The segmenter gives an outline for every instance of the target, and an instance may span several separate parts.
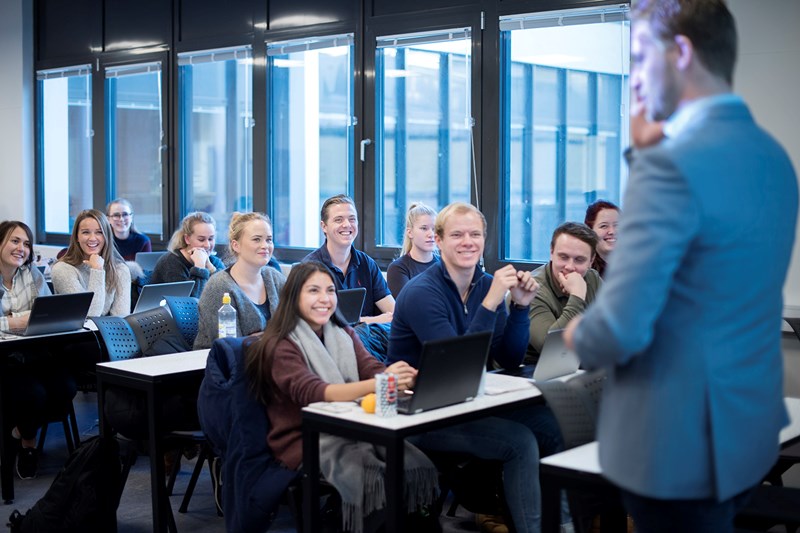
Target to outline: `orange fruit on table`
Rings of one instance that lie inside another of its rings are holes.
[[[362,398],[361,405],[362,409],[367,413],[375,413],[376,403],[376,397],[375,393],[369,393]]]

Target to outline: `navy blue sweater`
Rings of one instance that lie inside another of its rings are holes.
[[[493,311],[484,308],[482,302],[489,290],[493,278],[477,267],[469,291],[466,303],[462,302],[458,289],[446,270],[444,263],[440,262],[408,282],[398,296],[393,317],[388,350],[389,363],[403,360],[416,367],[421,352],[422,342],[484,331],[494,331],[490,353],[490,357],[498,364],[507,369],[516,369],[523,360],[529,339],[529,321],[526,309],[512,309],[509,315],[503,302]]]

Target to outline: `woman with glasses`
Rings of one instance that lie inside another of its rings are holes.
[[[114,243],[121,256],[127,261],[134,261],[136,253],[141,252],[148,252],[152,251],[150,238],[145,235],[137,231],[133,222],[133,210],[129,201],[123,198],[118,198],[113,200],[107,205],[106,214],[111,224],[114,236]]]

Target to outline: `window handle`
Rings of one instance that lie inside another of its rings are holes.
[[[363,139],[360,143],[360,159],[363,163],[364,162],[366,161],[365,157],[366,147],[372,143],[372,139],[366,138],[368,139]]]

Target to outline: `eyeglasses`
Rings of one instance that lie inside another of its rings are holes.
[[[117,220],[125,218],[126,219],[131,217],[133,213],[129,212],[123,212],[121,213],[116,213],[109,215],[109,218],[117,219]]]

